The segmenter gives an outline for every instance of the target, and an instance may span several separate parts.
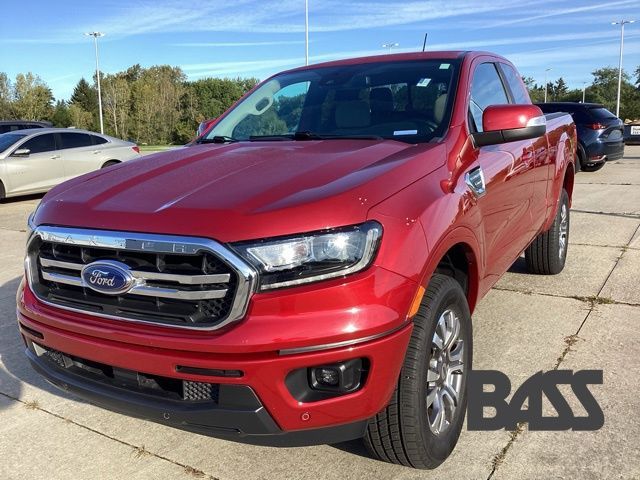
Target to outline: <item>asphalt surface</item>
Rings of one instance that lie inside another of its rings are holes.
[[[15,293],[21,276],[26,217],[39,201],[39,196],[0,202],[0,479],[74,479],[78,478],[143,479],[215,478],[220,479],[362,479],[467,478],[471,479],[544,478],[640,478],[640,398],[637,393],[640,375],[640,147],[627,147],[625,158],[608,164],[601,171],[577,175],[571,219],[570,246],[565,272],[553,277],[525,275],[521,258],[482,301],[474,314],[474,368],[500,370],[509,376],[514,390],[536,371],[602,369],[605,383],[589,387],[605,414],[604,427],[597,431],[531,431],[524,426],[514,431],[468,432],[465,427],[454,453],[440,468],[431,472],[417,471],[372,460],[358,442],[293,449],[279,449],[244,445],[196,435],[102,410],[53,388],[32,371],[25,358],[15,319]],[[569,388],[560,388],[577,416],[586,414]],[[543,410],[553,416],[553,408],[545,401]]]

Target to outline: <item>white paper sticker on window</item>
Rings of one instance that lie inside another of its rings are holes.
[[[442,63],[441,65],[440,63],[439,69],[449,69],[450,65],[451,64],[446,63]]]
[[[427,87],[429,84],[431,80],[430,78],[421,78],[416,85],[418,87]]]
[[[399,131],[394,131],[394,136],[409,135],[417,135],[418,131],[416,130],[397,130]]]

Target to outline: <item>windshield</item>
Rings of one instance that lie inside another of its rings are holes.
[[[17,142],[25,137],[27,135],[22,134],[8,133],[0,134],[0,152],[3,152],[9,148]]]
[[[370,63],[319,68],[277,75],[262,85],[241,102],[200,141],[246,141],[358,137],[392,139],[414,143],[427,141],[443,135],[448,126],[457,77],[458,60],[419,60]]]

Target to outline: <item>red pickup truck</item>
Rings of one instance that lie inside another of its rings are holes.
[[[569,212],[574,180],[576,130],[568,114],[545,115],[531,102],[519,75],[510,62],[494,54],[475,52],[428,52],[353,59],[295,69],[273,76],[257,86],[220,118],[208,132],[190,145],[73,179],[49,191],[29,220],[25,278],[18,292],[18,322],[32,366],[51,382],[103,407],[204,434],[252,443],[284,446],[339,442],[362,437],[374,457],[418,468],[434,468],[450,454],[460,434],[467,404],[466,379],[472,364],[472,313],[479,300],[524,251],[530,272],[553,275],[563,269],[568,248]]]

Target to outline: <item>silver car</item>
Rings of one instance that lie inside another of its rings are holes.
[[[139,148],[136,144],[92,132],[74,129],[54,128],[35,128],[0,134],[0,198],[44,192],[64,181],[89,172],[135,158],[140,157]]]

